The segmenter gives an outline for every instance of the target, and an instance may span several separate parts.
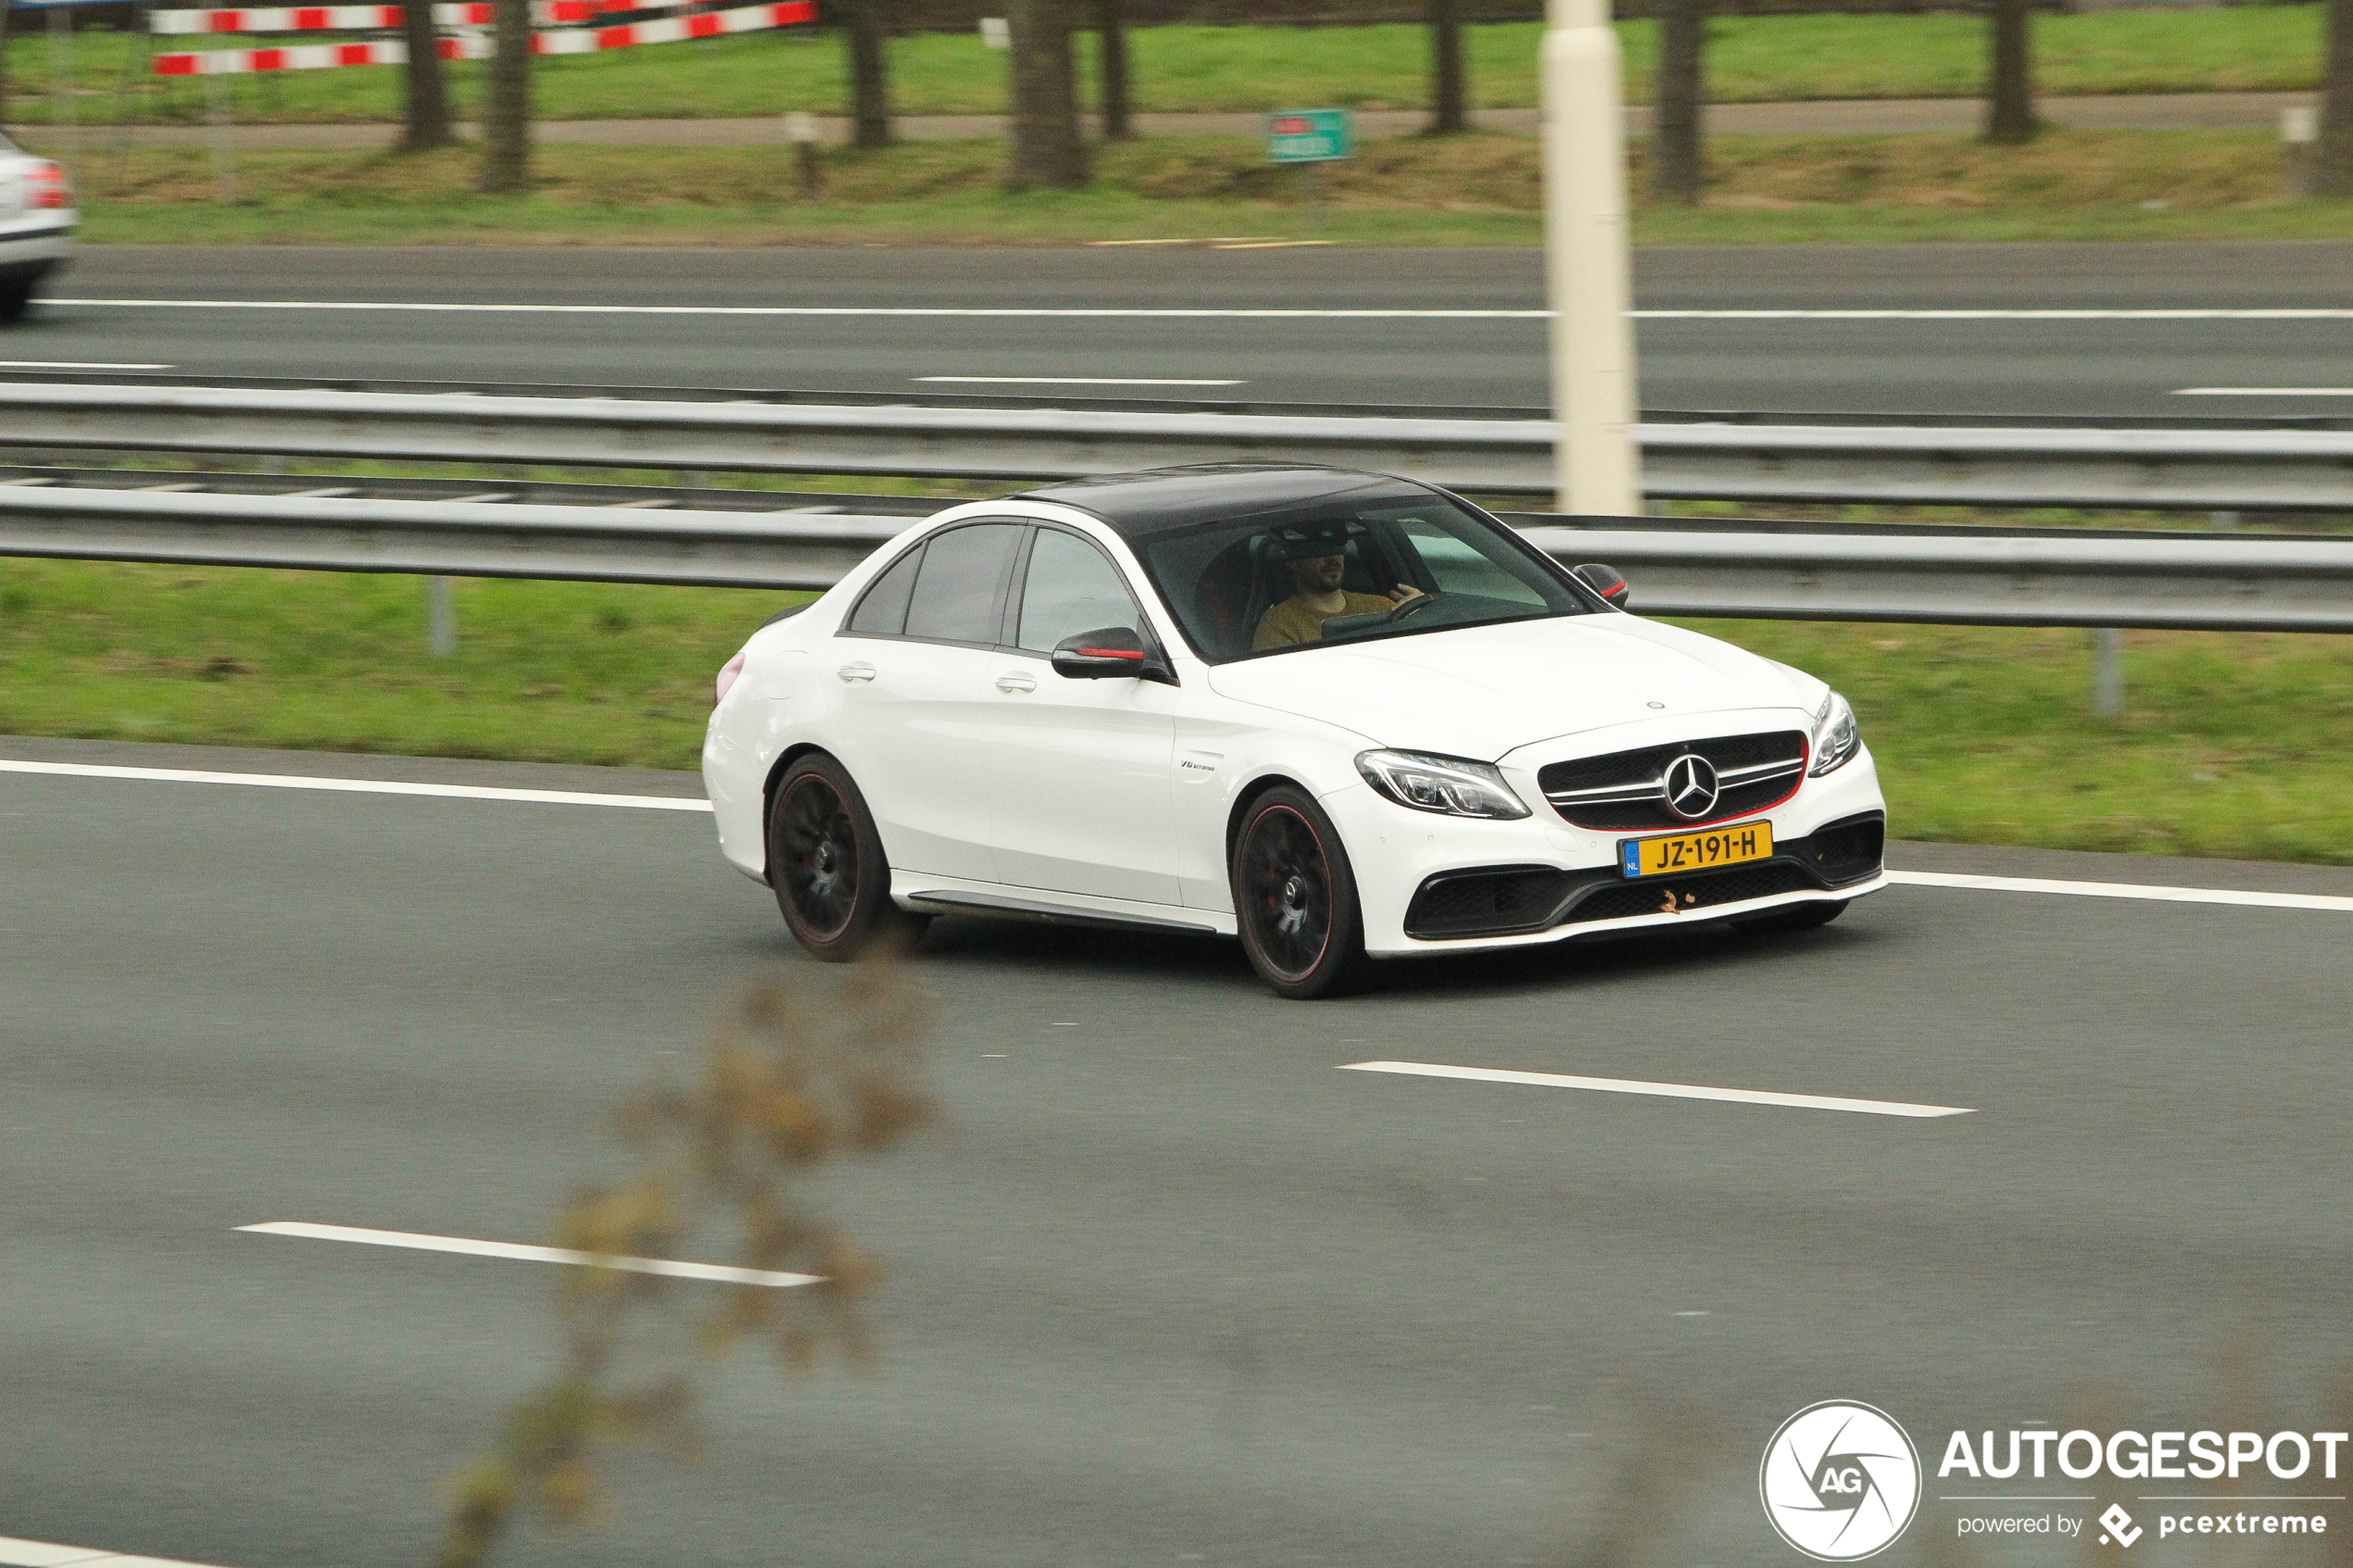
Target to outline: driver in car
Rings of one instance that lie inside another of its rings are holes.
[[[1387,596],[1346,592],[1341,585],[1345,571],[1346,533],[1336,528],[1300,533],[1286,530],[1281,541],[1284,560],[1296,588],[1293,596],[1271,607],[1260,619],[1252,644],[1253,651],[1289,646],[1321,640],[1324,621],[1335,617],[1388,612],[1422,595],[1422,590],[1409,583],[1396,584]]]

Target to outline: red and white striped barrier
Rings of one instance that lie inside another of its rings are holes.
[[[561,31],[535,32],[533,36],[534,54],[568,55],[719,36],[812,23],[817,19],[816,0],[787,0],[671,19]],[[160,54],[153,57],[154,75],[190,76],[405,64],[408,56],[401,41]],[[493,45],[486,35],[472,34],[439,39],[439,54],[446,60],[489,58]]]
[[[340,6],[266,8],[161,10],[149,13],[149,31],[159,35],[265,33],[313,31],[398,29],[405,24],[402,6],[346,5]],[[677,9],[692,0],[540,0],[531,6],[535,26],[585,23],[611,11]],[[433,8],[434,22],[441,26],[490,26],[496,7],[488,3],[436,4]]]

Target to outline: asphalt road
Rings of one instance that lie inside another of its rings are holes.
[[[1897,886],[1823,932],[1767,941],[1705,935],[1409,968],[1378,995],[1314,1007],[1270,999],[1227,945],[941,921],[916,967],[942,1012],[928,1067],[946,1121],[911,1147],[827,1178],[818,1199],[885,1262],[872,1369],[780,1378],[749,1359],[720,1381],[699,1463],[635,1462],[607,1524],[581,1541],[528,1541],[514,1562],[875,1565],[1789,1563],[1755,1504],[1756,1456],[1783,1416],[1826,1398],[1871,1400],[1933,1453],[1952,1427],[2321,1426],[2353,1286],[2347,914]],[[793,958],[764,893],[720,865],[705,818],[682,812],[0,774],[0,1535],[252,1568],[386,1567],[426,1561],[437,1487],[551,1357],[546,1267],[236,1233],[272,1219],[535,1242],[574,1186],[617,1167],[598,1118],[648,1076],[679,1070],[734,991],[767,965],[819,987],[838,978]],[[680,775],[21,741],[0,756],[680,795]],[[1972,1113],[1928,1121],[1337,1072],[1380,1058],[1935,1103]],[[2353,894],[2353,872],[1914,847],[1898,865]],[[1954,1506],[1931,1499],[1890,1563],[1953,1562]],[[2078,1488],[2129,1504],[2145,1482]]]
[[[166,366],[191,373],[684,384],[1409,404],[1540,405],[1546,393],[1539,259],[1525,251],[1037,249],[395,249],[110,247],[92,249],[52,287],[58,300],[0,344],[11,360]],[[1932,310],[2353,309],[2353,243],[1649,249],[1637,257],[1642,311],[1895,311],[1874,319],[1649,317],[1639,322],[1643,403],[1655,408],[2133,415],[2339,413],[2353,408],[2344,396],[2181,396],[2185,387],[2347,389],[2353,320],[1930,318]],[[1019,315],[757,315],[697,313],[742,307],[1038,312]],[[319,305],[555,305],[565,311],[315,308]],[[1318,311],[1497,311],[1489,316],[1347,317]],[[1273,319],[1215,314],[1250,308],[1308,312]],[[1159,309],[1211,315],[1056,314]],[[1044,386],[992,378],[1064,378]]]

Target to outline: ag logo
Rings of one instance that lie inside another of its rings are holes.
[[[1806,1556],[1823,1562],[1852,1562],[1874,1555],[1899,1537],[1913,1518],[1920,1495],[1920,1462],[1907,1434],[1888,1415],[1868,1405],[1828,1400],[1803,1410],[1784,1423],[1768,1443],[1760,1469],[1760,1494],[1767,1516],[1785,1542]]]

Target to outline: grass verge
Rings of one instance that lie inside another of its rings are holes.
[[[1081,191],[1012,193],[1003,188],[1005,149],[997,142],[919,143],[876,152],[830,151],[822,203],[794,202],[787,157],[775,147],[543,147],[536,188],[524,198],[487,198],[472,192],[473,155],[462,148],[423,157],[343,151],[256,151],[239,159],[239,200],[220,201],[201,152],[134,148],[84,164],[85,237],[96,243],[1054,244],[1233,236],[1338,245],[1535,245],[1541,238],[1539,151],[1529,138],[1474,135],[1376,143],[1327,175],[1322,209],[1310,208],[1300,170],[1265,165],[1254,143],[1214,137],[1146,141],[1103,148],[1093,185]],[[2020,148],[1993,148],[1964,135],[1716,137],[1707,201],[1695,208],[1638,207],[1633,225],[1637,244],[2337,237],[2353,232],[2353,203],[2288,199],[2280,144],[2262,132],[2063,132]]]
[[[1427,107],[1428,32],[1415,25],[1343,28],[1157,27],[1132,31],[1133,93],[1142,110],[1252,112],[1316,104],[1400,109]],[[2035,20],[2038,85],[2046,94],[2089,94],[2313,88],[2321,79],[2322,6],[2285,5],[2047,16]],[[1710,22],[1709,94],[1715,101],[1978,95],[1986,71],[1985,21],[1961,13],[1931,15],[1727,17]],[[773,32],[540,60],[534,84],[538,112],[550,119],[728,118],[838,108],[847,94],[838,37]],[[398,72],[389,67],[225,77],[231,112],[243,122],[374,121],[398,118]],[[141,119],[198,124],[207,114],[200,81],[143,75],[145,42],[131,35],[91,31],[77,37],[72,82],[78,120],[107,121],[124,110]],[[1007,107],[1007,61],[969,34],[920,34],[892,43],[894,104],[900,113],[998,113]],[[1493,108],[1534,106],[1537,26],[1491,23],[1466,30],[1474,103]],[[12,120],[47,120],[52,57],[44,37],[17,37],[6,48]],[[1655,24],[1622,22],[1629,95],[1645,102],[1655,62]],[[478,102],[483,65],[459,63],[450,74],[461,113]],[[258,39],[160,39],[172,49],[253,46]]]
[[[0,562],[0,733],[688,768],[696,764],[712,672],[786,596],[735,591],[482,581],[457,584],[460,651],[444,661],[424,655],[422,594],[415,578],[16,560]],[[1710,621],[1692,625],[1829,678],[1853,699],[1880,763],[1897,833],[1912,838],[2353,864],[2353,794],[2343,786],[2343,758],[2353,746],[2353,640],[2322,636],[2126,633],[2126,714],[2112,721],[2091,716],[2092,634],[2084,632]]]

